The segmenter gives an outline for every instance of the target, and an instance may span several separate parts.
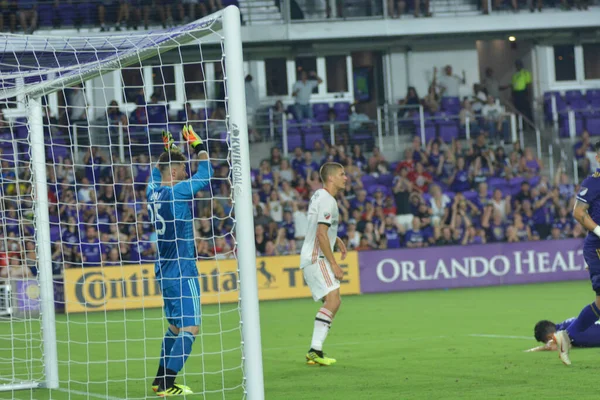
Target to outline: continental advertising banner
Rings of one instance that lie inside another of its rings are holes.
[[[567,240],[493,244],[469,246],[456,246],[416,249],[373,251],[359,252],[361,293],[365,293],[484,286],[589,279],[582,253],[583,240]]]
[[[159,287],[154,275],[154,264],[111,267],[76,269],[66,269],[64,275],[65,312],[85,312],[161,307],[163,303]],[[311,297],[310,292],[303,279],[302,272],[299,267],[299,256],[261,257],[257,258],[257,275],[260,300],[267,300]],[[237,260],[198,261],[199,278],[202,304],[230,303],[238,301],[239,296]],[[360,290],[357,253],[351,251],[345,261],[337,259],[345,273],[341,288],[342,294],[359,294]]]

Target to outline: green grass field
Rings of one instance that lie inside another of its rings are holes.
[[[537,345],[532,336],[534,322],[543,318],[559,320],[576,315],[594,296],[588,281],[520,286],[355,296],[346,297],[327,340],[325,351],[339,360],[334,367],[311,367],[304,364],[303,358],[310,341],[313,321],[318,305],[307,299],[261,303],[262,335],[266,398],[279,400],[312,399],[472,399],[597,398],[596,382],[600,349],[574,349],[571,358],[574,364],[570,367],[563,366],[554,352],[524,354],[523,350]],[[145,376],[154,374],[163,328],[160,309],[145,312],[109,313],[69,316],[69,333],[66,329],[66,316],[58,316],[57,333],[59,340],[71,342],[59,345],[61,391],[38,390],[0,393],[2,399],[80,399],[155,397],[149,390],[150,381]],[[194,354],[186,366],[186,383],[198,392],[208,391],[187,397],[201,399],[242,399],[241,382],[238,317],[232,306],[223,306],[220,320],[216,317],[217,307],[204,307],[204,339],[195,341]],[[6,346],[1,345],[0,358],[8,356]],[[65,364],[68,352],[77,363]],[[229,333],[215,335],[220,326]],[[95,343],[85,345],[86,336]],[[5,323],[0,333],[7,334]],[[232,388],[223,393],[222,387]]]

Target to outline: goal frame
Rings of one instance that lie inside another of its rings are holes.
[[[235,230],[240,293],[243,361],[244,371],[243,384],[246,396],[251,400],[264,400],[264,389],[255,246],[254,239],[254,220],[253,215],[248,132],[246,112],[240,10],[234,6],[229,6],[222,10],[182,27],[182,34],[186,34],[187,42],[199,39],[215,31],[222,35],[225,61],[225,84],[227,109],[228,113],[226,117],[231,157],[233,203],[236,217]],[[47,80],[34,85],[0,91],[0,101],[17,95],[25,99],[31,150],[31,165],[34,176],[36,203],[35,209],[41,313],[43,333],[44,381],[0,384],[0,391],[40,388],[59,389],[58,365],[50,235],[49,208],[43,123],[42,97],[53,92],[128,66],[184,44],[179,37],[168,37],[152,47],[130,50],[101,62],[91,63],[83,73],[78,68],[66,73],[57,79]],[[198,28],[209,25],[214,29],[204,31]],[[12,51],[10,44],[4,50]]]

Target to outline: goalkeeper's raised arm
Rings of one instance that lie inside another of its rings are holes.
[[[163,142],[165,146],[165,152],[160,157],[156,167],[152,171],[148,192],[158,186],[173,186],[173,197],[176,199],[192,199],[196,193],[208,185],[211,178],[214,172],[207,153],[205,144],[200,137],[196,134],[191,126],[185,125],[182,131],[182,135],[193,150],[199,156],[198,171],[188,180],[184,163],[186,159],[179,149],[175,144],[174,140],[170,132],[163,131]],[[162,175],[167,172],[165,176]]]

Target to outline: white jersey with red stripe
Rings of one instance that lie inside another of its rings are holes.
[[[316,263],[319,257],[323,258],[323,254],[320,248],[317,238],[317,228],[320,223],[329,226],[328,232],[329,246],[333,250],[337,237],[339,218],[339,211],[336,199],[325,189],[318,189],[313,195],[310,201],[308,209],[308,228],[302,248],[300,258],[300,269]]]

